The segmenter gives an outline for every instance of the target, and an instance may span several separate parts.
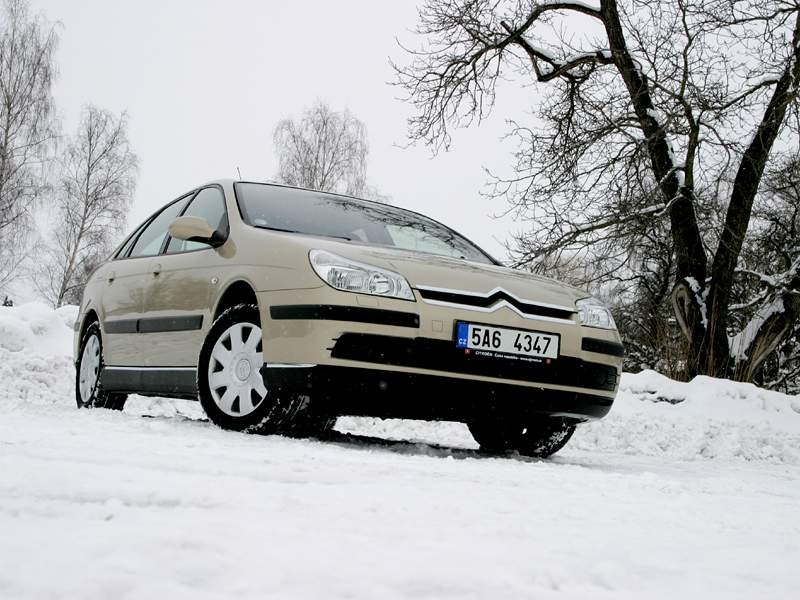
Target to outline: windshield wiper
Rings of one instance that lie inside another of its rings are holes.
[[[284,228],[275,227],[263,225],[253,225],[258,228],[275,231],[298,234],[309,235],[315,235],[323,237],[329,237],[338,239],[342,239],[348,241],[352,241],[352,238],[346,236],[330,234],[320,233],[314,233],[295,230]]]

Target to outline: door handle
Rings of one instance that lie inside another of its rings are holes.
[[[116,277],[116,273],[113,271],[111,271],[107,276],[107,280],[109,284],[113,283]]]
[[[156,263],[153,267],[152,272],[154,276],[158,276],[161,273],[162,267],[160,263]]]

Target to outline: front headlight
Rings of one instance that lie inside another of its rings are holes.
[[[591,297],[576,301],[576,305],[582,325],[592,327],[607,329],[617,329],[610,310],[599,300]]]
[[[313,269],[327,284],[336,289],[344,291],[396,298],[414,301],[415,297],[409,284],[403,276],[385,269],[352,261],[343,257],[321,250],[311,250],[309,257]]]

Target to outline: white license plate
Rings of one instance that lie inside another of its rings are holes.
[[[458,348],[476,350],[500,355],[505,354],[554,359],[558,357],[560,339],[558,335],[532,331],[496,327],[472,323],[458,322],[456,329],[456,344]]]

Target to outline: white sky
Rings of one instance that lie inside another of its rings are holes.
[[[504,118],[517,116],[535,101],[531,87],[511,86],[491,121],[456,134],[452,150],[432,158],[428,148],[399,149],[406,141],[406,117],[410,108],[398,99],[402,91],[387,84],[393,79],[388,57],[403,58],[394,37],[412,41],[409,31],[416,23],[416,3],[406,0],[389,2],[369,0],[287,2],[247,0],[32,0],[33,9],[60,23],[59,76],[54,93],[65,132],[74,131],[83,103],[129,113],[131,142],[140,160],[139,180],[129,228],[185,190],[217,177],[235,177],[237,165],[245,178],[258,180],[272,177],[276,170],[271,133],[278,119],[299,114],[318,97],[337,109],[347,106],[368,128],[370,147],[368,179],[398,205],[420,211],[453,226],[502,259],[505,255],[500,242],[517,226],[509,219],[495,220],[490,217],[507,209],[502,201],[491,203],[478,195],[486,179],[483,167],[501,170],[511,162],[510,147],[499,140],[506,130]]]

